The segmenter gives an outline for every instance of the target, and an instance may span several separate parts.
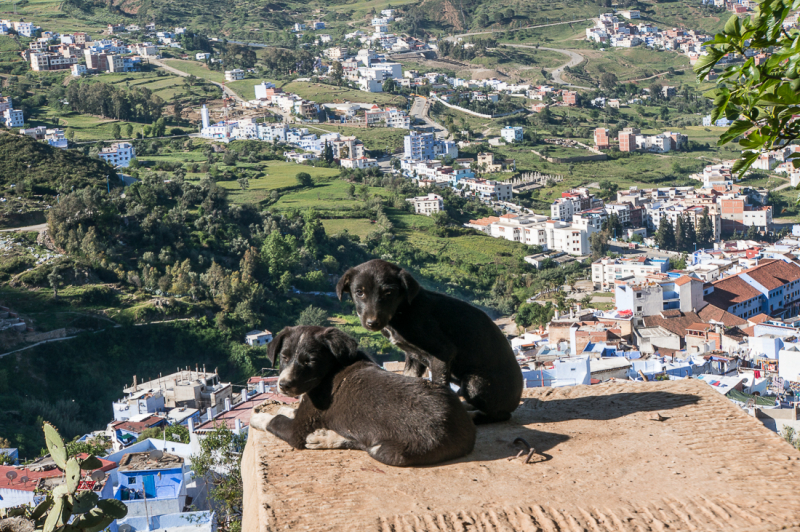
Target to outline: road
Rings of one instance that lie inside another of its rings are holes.
[[[37,232],[41,232],[47,228],[47,223],[42,223],[44,224],[40,224],[22,227],[15,228],[5,229],[0,230],[0,232],[31,232],[35,231]]]
[[[181,77],[188,77],[190,74],[174,68],[167,65],[158,59],[154,58],[149,58],[149,61],[153,64],[162,68],[165,70]],[[206,78],[201,78],[206,81],[215,85],[221,88],[225,94],[239,102],[244,102],[245,100],[232,90],[224,85],[224,84],[209,80]]]
[[[446,38],[446,40],[451,41],[464,37],[479,35],[510,32],[547,27],[569,24],[591,20],[594,18],[584,18],[586,19],[581,19],[563,22],[553,23],[523,27],[511,29],[500,29],[481,32],[467,33],[454,35]]]
[[[566,67],[573,67],[578,65],[586,59],[576,52],[571,50],[515,44],[503,44],[503,46],[516,48],[520,48],[544,50],[556,52],[570,57],[570,60],[566,63],[554,69],[550,72],[553,78],[554,82],[565,86],[570,87],[588,90],[593,90],[597,87],[589,87],[572,84],[564,80],[561,75]]]
[[[444,139],[448,137],[449,133],[445,128],[431,119],[428,115],[430,101],[424,98],[418,97],[414,101],[409,112],[409,116],[423,120],[435,133],[436,138]]]

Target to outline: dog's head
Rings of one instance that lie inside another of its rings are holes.
[[[358,345],[356,341],[343,332],[335,328],[327,328],[312,326],[288,327],[280,332],[270,344],[267,354],[274,367],[276,359],[280,360],[281,370],[278,383],[279,390],[286,395],[295,397],[314,389],[332,370],[352,364],[359,359]]]
[[[349,293],[355,304],[356,310],[363,327],[372,331],[378,331],[386,327],[402,303],[411,303],[420,291],[420,286],[414,278],[405,270],[384,260],[372,260],[350,269],[342,276],[336,287],[337,295],[341,301],[344,293]]]

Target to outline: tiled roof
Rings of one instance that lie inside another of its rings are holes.
[[[675,284],[679,286],[686,285],[684,284],[690,283],[693,281],[700,281],[697,279],[695,279],[686,275],[684,275],[675,280]]]
[[[676,334],[682,338],[686,336],[687,328],[703,320],[695,313],[691,312],[684,313],[677,310],[672,311],[665,311],[661,314],[666,316],[668,312],[671,317],[653,316],[647,316],[643,318],[646,327],[656,327],[660,326],[669,331]]]
[[[762,261],[759,265],[741,272],[748,275],[760,284],[769,290],[773,290],[778,288],[793,281],[800,280],[800,266],[794,263],[791,263],[776,259],[767,259]]]
[[[761,313],[748,319],[747,321],[751,324],[755,325],[763,323],[771,318],[770,316],[764,313]]]
[[[299,399],[286,396],[274,393],[262,393],[254,396],[247,401],[242,402],[234,406],[229,410],[221,413],[211,421],[207,421],[195,427],[195,431],[213,430],[224,423],[230,430],[235,429],[236,419],[239,419],[243,427],[247,427],[254,407],[259,405],[267,401],[273,401],[285,404],[297,403]]]
[[[703,331],[707,331],[714,328],[713,327],[713,326],[707,323],[702,323],[698,322],[693,324],[686,328],[688,330]]]
[[[138,422],[124,421],[112,422],[110,426],[116,430],[125,430],[136,433],[140,433],[146,429],[157,425],[161,423],[166,423],[165,418],[153,415]]]
[[[731,313],[712,304],[708,304],[702,309],[698,313],[702,321],[708,322],[712,321],[720,323],[726,326],[737,326],[746,325],[747,321]]]
[[[761,296],[761,292],[747,283],[737,275],[722,279],[713,283],[714,291],[706,296],[705,300],[710,304],[726,310],[733,305]]]

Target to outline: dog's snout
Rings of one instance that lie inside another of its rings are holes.
[[[373,319],[367,319],[366,322],[367,327],[371,328],[375,328],[377,324],[377,320]]]

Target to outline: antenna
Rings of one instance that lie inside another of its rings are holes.
[[[30,479],[26,476],[22,476],[20,479],[21,482],[23,483],[27,483],[29,480]]]
[[[14,471],[9,471],[6,473],[6,477],[9,481],[9,485],[17,476],[17,473]]]
[[[119,532],[131,532],[132,530],[132,526],[127,524],[121,524],[123,525],[119,525],[118,528]]]
[[[156,449],[155,449],[151,451],[150,450],[149,457],[154,460],[158,460],[162,458],[163,456],[163,451]]]
[[[93,471],[90,476],[94,481],[98,482],[103,481],[106,477],[106,473],[103,471],[98,469],[98,470]]]

